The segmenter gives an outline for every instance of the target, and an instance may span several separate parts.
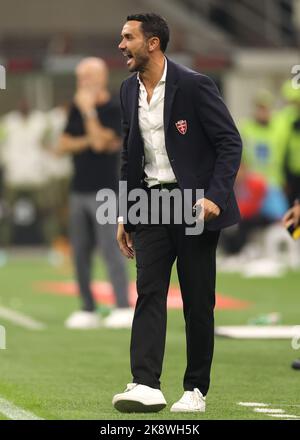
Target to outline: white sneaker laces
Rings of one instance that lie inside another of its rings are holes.
[[[200,406],[203,401],[204,399],[205,401],[205,399],[202,394],[198,388],[194,388],[193,395],[193,397],[195,405]]]
[[[205,399],[198,388],[194,388],[194,389],[195,390],[186,392],[184,397],[188,400],[188,403],[192,404],[192,406],[200,407],[203,403],[203,399],[205,402]],[[183,400],[185,400],[184,398]]]
[[[137,383],[128,383],[125,392],[130,391],[136,387],[137,385]]]

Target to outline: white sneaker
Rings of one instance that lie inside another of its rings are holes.
[[[166,405],[166,401],[162,393],[159,389],[155,389],[148,386],[134,383],[128,383],[125,392],[120,394],[116,394],[113,398],[112,402],[114,406],[118,411],[126,413],[136,412],[139,413],[153,412],[157,412],[163,409]]]
[[[97,312],[79,311],[75,311],[65,322],[65,327],[69,328],[70,329],[92,329],[99,328],[101,324],[100,318]]]
[[[205,412],[205,399],[206,399],[202,394],[198,388],[194,388],[194,390],[192,391],[185,391],[183,395],[180,400],[173,404],[170,411],[173,412]]]
[[[131,328],[134,314],[134,309],[130,308],[115,308],[111,313],[104,321],[104,325],[107,327],[112,328]]]

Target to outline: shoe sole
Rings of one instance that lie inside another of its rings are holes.
[[[141,413],[158,412],[165,408],[167,404],[163,403],[148,405],[146,405],[141,402],[130,400],[119,400],[114,403],[114,407],[120,412],[125,413]]]

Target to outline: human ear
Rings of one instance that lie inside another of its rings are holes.
[[[158,37],[151,37],[148,41],[148,48],[150,52],[152,52],[159,46],[160,42],[160,41]]]

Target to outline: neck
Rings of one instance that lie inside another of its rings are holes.
[[[165,65],[166,60],[163,54],[162,54],[150,60],[144,72],[139,73],[140,78],[144,84],[145,86],[152,87],[154,88],[162,77],[164,71]]]

